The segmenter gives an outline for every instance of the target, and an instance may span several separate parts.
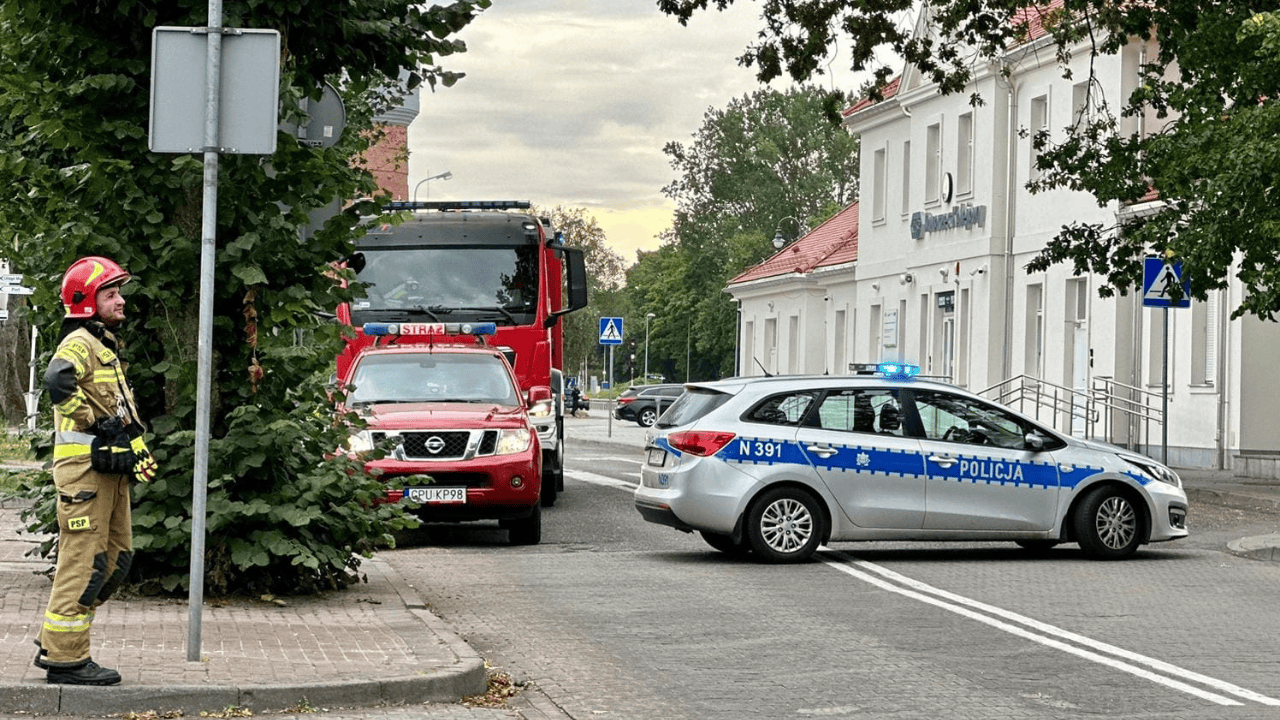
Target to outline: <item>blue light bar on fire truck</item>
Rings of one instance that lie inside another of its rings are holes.
[[[372,336],[388,336],[392,335],[407,336],[455,335],[472,335],[479,336],[496,334],[496,323],[385,323],[371,322],[363,325],[362,330],[365,335]]]
[[[419,210],[438,210],[442,211],[459,210],[497,210],[530,209],[533,205],[528,201],[504,200],[475,200],[471,201],[396,201],[387,203],[384,207],[384,211]]]

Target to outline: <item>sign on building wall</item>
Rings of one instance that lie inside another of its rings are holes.
[[[970,229],[975,226],[984,228],[987,211],[987,206],[983,205],[976,206],[970,205],[955,207],[949,212],[935,215],[927,212],[915,212],[912,216],[910,226],[911,238],[918,240],[923,239],[926,234],[939,231],[960,228]]]
[[[899,312],[895,309],[886,309],[884,312],[883,327],[883,336],[882,345],[886,348],[893,348],[897,346],[898,342],[899,318],[898,316]]]

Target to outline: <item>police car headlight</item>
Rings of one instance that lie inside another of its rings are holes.
[[[526,428],[506,429],[500,430],[495,452],[499,455],[520,453],[528,450],[531,442],[531,432]]]
[[[1146,475],[1157,481],[1172,485],[1173,487],[1182,488],[1181,479],[1174,471],[1163,465],[1149,459],[1130,456],[1120,456],[1123,460],[1136,467]]]
[[[350,435],[346,444],[347,449],[351,452],[356,453],[371,452],[374,448],[374,444],[370,432],[366,430]]]

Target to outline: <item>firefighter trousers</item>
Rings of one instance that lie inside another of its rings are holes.
[[[124,579],[132,560],[131,512],[128,475],[103,474],[92,470],[87,456],[69,458],[55,464],[54,477],[57,490],[57,514],[59,529],[57,560],[53,586],[38,641],[41,648],[37,664],[42,667],[75,668],[90,661],[90,632],[96,608],[108,599]]]

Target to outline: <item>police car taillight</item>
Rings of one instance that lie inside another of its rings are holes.
[[[452,335],[496,335],[496,323],[365,323],[362,327],[363,334],[371,336],[388,336],[392,335],[407,336]]]
[[[713,455],[730,442],[736,437],[735,433],[704,431],[683,431],[670,434],[667,438],[668,443],[674,448],[680,451],[703,457]]]

